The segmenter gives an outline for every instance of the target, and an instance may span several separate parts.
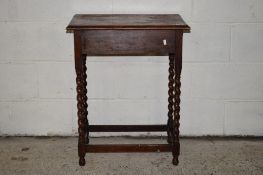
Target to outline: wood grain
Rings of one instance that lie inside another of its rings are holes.
[[[69,24],[66,29],[69,33],[75,30],[79,30],[102,29],[139,29],[151,29],[149,30],[158,29],[172,29],[183,30],[186,32],[190,32],[190,27],[187,25],[179,14],[105,14],[101,15],[87,14],[76,14],[73,18]]]
[[[83,52],[89,56],[134,56],[138,55],[143,56],[167,56],[169,53],[174,52],[175,44],[175,32],[172,30],[90,30],[84,32],[83,45]],[[163,44],[165,39],[166,45]]]

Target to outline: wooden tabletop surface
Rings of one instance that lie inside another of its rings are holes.
[[[176,14],[120,14],[101,14],[97,15],[91,14],[75,14],[70,23],[67,27],[67,31],[70,31],[86,29],[86,30],[93,29],[181,29],[185,31],[189,31],[190,27],[186,24],[180,15]]]

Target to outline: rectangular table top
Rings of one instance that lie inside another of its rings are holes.
[[[75,30],[80,30],[103,29],[117,29],[115,30],[122,29],[179,29],[189,33],[190,27],[186,24],[180,15],[176,14],[96,14],[75,14],[70,23],[66,29],[69,33]]]

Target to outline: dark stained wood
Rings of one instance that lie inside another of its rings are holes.
[[[174,66],[175,62],[174,61],[174,54],[170,54],[169,57],[169,66],[168,73],[169,71],[168,81],[169,79],[168,86],[168,111],[167,134],[168,135],[167,140],[169,144],[170,144],[174,143],[172,142],[173,138],[172,137],[173,125],[174,107],[174,100],[173,96],[174,92],[174,77],[175,73]]]
[[[179,31],[176,31],[175,46],[175,53],[174,58],[175,56],[174,63],[174,92],[173,96],[174,100],[174,109],[173,113],[174,113],[172,125],[173,125],[172,135],[173,139],[172,137],[173,143],[172,141],[173,151],[172,149],[173,157],[173,163],[174,165],[178,165],[179,161],[178,159],[180,152],[179,134],[179,130],[180,122],[179,124],[180,116],[180,98],[181,90],[180,92],[181,83],[181,79],[180,81],[181,76],[182,64],[182,46],[183,32]]]
[[[90,125],[89,128],[89,132],[153,132],[166,131],[167,129],[167,125]]]
[[[184,30],[185,32],[189,32],[190,28],[184,21],[180,15],[176,14],[105,14],[101,15],[87,14],[76,14],[73,18],[70,23],[66,28],[68,32],[76,30],[102,29],[151,29],[149,30],[158,29],[171,29]]]
[[[140,152],[171,151],[173,155],[173,164],[177,166],[180,149],[179,137],[180,103],[180,92],[181,81],[180,81],[182,65],[182,45],[183,33],[190,31],[190,27],[184,22],[180,15],[171,15],[75,15],[66,30],[74,33],[75,58],[76,82],[77,86],[78,130],[79,136],[78,143],[79,165],[85,165],[85,156],[86,152]],[[169,55],[168,100],[168,118],[167,125],[89,125],[88,117],[87,77],[86,56],[110,56],[113,55],[118,56],[139,55],[162,56]],[[145,132],[148,131],[166,131],[168,136],[168,144],[138,144],[132,145],[128,144],[122,145],[89,145],[89,132]]]
[[[107,144],[105,145],[86,145],[86,152],[100,153],[115,152],[170,152],[172,149],[171,145],[167,144]]]
[[[84,166],[85,164],[85,149],[84,145],[86,144],[87,134],[87,101],[86,76],[86,68],[83,57],[82,53],[81,40],[81,32],[75,32],[74,35],[75,56],[75,65],[76,75],[77,75],[76,79],[77,89],[76,87],[77,93],[77,98],[78,118],[78,128],[79,138],[78,143],[79,165]]]
[[[89,56],[127,56],[125,55],[132,56],[136,55],[145,56],[165,56],[169,53],[174,51],[175,45],[175,34],[174,30],[90,30],[84,32],[83,47],[83,52]],[[163,43],[166,42],[166,45]]]

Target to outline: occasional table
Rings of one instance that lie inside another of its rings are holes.
[[[74,35],[75,65],[77,90],[78,128],[79,137],[78,144],[79,165],[85,166],[85,154],[88,152],[94,152],[98,153],[103,152],[172,152],[174,165],[178,165],[178,158],[180,150],[179,135],[180,103],[180,88],[181,84],[180,80],[182,65],[182,47],[183,33],[190,32],[190,28],[183,20],[180,15],[176,14],[159,15],[143,14],[126,14],[104,15],[82,14],[75,14],[66,30],[75,34]],[[168,117],[167,124],[153,125],[89,125],[88,117],[87,77],[86,56],[168,56],[169,60],[168,93]],[[153,132],[162,131],[167,132],[167,144],[89,144],[89,132],[147,132],[149,131]]]

